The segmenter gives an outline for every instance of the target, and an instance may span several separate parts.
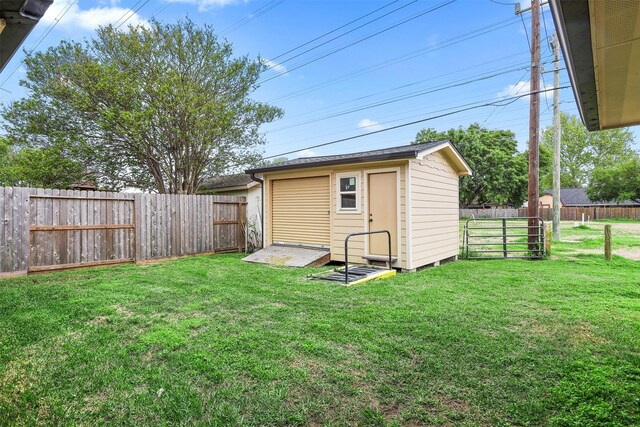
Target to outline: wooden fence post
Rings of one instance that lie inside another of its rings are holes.
[[[548,255],[552,254],[551,253],[552,239],[552,229],[550,224],[546,224],[545,227],[545,253]]]
[[[611,230],[612,228],[610,224],[606,224],[604,230],[604,243],[605,245],[604,250],[605,256],[605,260],[611,260],[612,258],[612,248],[611,239],[612,235]]]

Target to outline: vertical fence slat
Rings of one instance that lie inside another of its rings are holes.
[[[111,192],[0,187],[0,273],[25,272],[29,269],[52,269],[94,263],[161,258],[224,250],[242,250],[244,246],[244,217],[246,210],[243,197],[225,196],[140,194],[130,195]],[[62,229],[55,226],[116,226],[122,224],[133,224],[133,228]],[[30,230],[37,226],[50,227],[43,230]]]
[[[19,196],[21,208],[19,211],[19,215],[16,220],[21,222],[21,227],[20,240],[18,243],[20,247],[18,252],[20,257],[17,270],[23,272],[28,270],[28,263],[30,251],[29,244],[29,188],[20,188],[19,192]]]

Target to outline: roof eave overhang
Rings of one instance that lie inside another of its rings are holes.
[[[425,156],[432,153],[440,151],[445,151],[448,155],[448,159],[456,168],[459,176],[473,176],[473,171],[462,155],[452,142],[448,141],[440,145],[421,151],[418,155],[418,157]]]
[[[222,192],[245,190],[249,189],[257,185],[259,185],[259,183],[253,181],[247,184],[231,186],[210,187],[202,188],[207,191]]]
[[[587,129],[592,131],[601,129],[599,113],[591,34],[591,21],[589,15],[589,1],[563,0],[549,0],[550,7],[562,50],[580,115]]]
[[[412,152],[391,153],[369,156],[363,156],[359,158],[339,159],[328,160],[324,161],[310,162],[306,164],[280,165],[269,167],[249,169],[244,172],[248,174],[255,173],[266,173],[291,170],[295,170],[329,166],[351,164],[368,163],[373,162],[397,160],[408,159],[415,158],[420,151],[416,150]]]
[[[2,71],[29,34],[52,3],[52,0],[27,0],[23,1],[16,1],[0,2],[0,19],[6,20],[6,25],[0,34],[0,72]]]

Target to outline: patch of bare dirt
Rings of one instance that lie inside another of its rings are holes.
[[[621,221],[621,223],[617,223],[613,224],[613,228],[617,229],[621,229],[627,231],[640,233],[640,223],[626,222],[622,223]]]
[[[441,394],[437,394],[433,396],[437,401],[449,409],[455,412],[462,413],[467,413],[470,411],[470,407],[467,402],[461,399],[452,398],[448,396]]]
[[[38,425],[51,425],[55,424],[55,416],[53,416],[51,412],[51,408],[49,404],[45,398],[40,398],[39,401],[38,406],[37,421]]]
[[[31,360],[26,360],[22,361],[12,361],[7,364],[6,368],[0,377],[0,389],[5,392],[0,393],[0,403],[3,406],[7,405],[18,400],[20,396],[31,388],[33,381],[28,371],[31,366]]]
[[[638,249],[630,249],[624,248],[626,249],[614,249],[613,252],[616,256],[617,255],[636,261],[640,261],[640,248]]]
[[[116,314],[117,314],[125,318],[129,318],[135,314],[126,307],[115,305],[117,306],[113,306],[116,308]]]
[[[581,322],[573,327],[571,335],[575,345],[579,344],[585,341],[600,345],[605,344],[608,342],[604,337],[597,335],[593,333],[592,328],[590,324],[583,322]]]
[[[109,394],[104,391],[90,396],[85,397],[83,400],[85,404],[83,411],[92,413],[100,410],[109,397]]]
[[[87,323],[92,326],[97,326],[106,324],[110,323],[110,321],[108,317],[104,316],[98,316]]]

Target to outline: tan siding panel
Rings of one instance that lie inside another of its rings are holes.
[[[436,152],[428,155],[423,159],[410,162],[411,188],[412,248],[413,268],[430,264],[457,255],[459,242],[458,205],[458,193],[459,179],[457,173],[440,153]]]

